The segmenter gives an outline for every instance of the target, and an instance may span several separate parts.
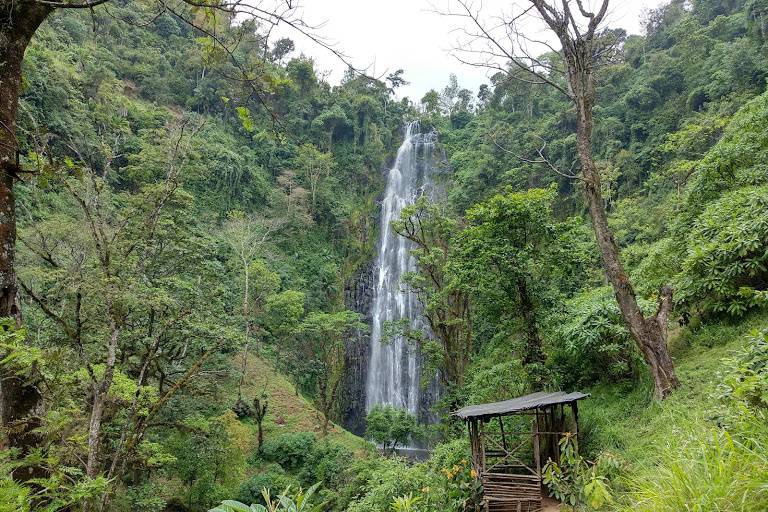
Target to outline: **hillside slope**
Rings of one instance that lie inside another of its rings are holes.
[[[321,416],[309,400],[297,392],[293,384],[267,361],[251,353],[248,358],[245,382],[243,388],[243,398],[248,401],[266,392],[269,406],[264,424],[266,439],[286,433],[312,432],[320,436],[321,426]],[[360,454],[373,448],[371,444],[334,423],[331,422],[328,439],[345,447],[351,451]],[[256,426],[252,424],[253,440],[255,446]],[[242,359],[237,355],[238,364]],[[236,396],[231,400],[234,404]]]
[[[723,423],[728,423],[724,404],[719,398],[724,377],[729,371],[727,361],[745,345],[747,337],[756,330],[768,329],[768,314],[758,312],[740,321],[701,327],[692,334],[687,330],[673,340],[677,347],[675,358],[682,385],[671,397],[662,402],[652,401],[649,394],[650,382],[641,386],[615,385],[592,388],[592,397],[583,403],[583,450],[590,455],[606,450],[615,455],[622,466],[621,476],[614,482],[617,501],[615,510],[674,510],[674,499],[684,499],[687,506],[695,503],[703,507],[690,510],[721,510],[718,505],[729,502],[729,497],[718,494],[736,488],[736,482],[759,482],[768,476],[768,460],[747,460],[743,450],[749,455],[754,453],[754,447],[739,438],[762,439],[763,431],[745,432],[741,425],[729,434],[722,430]],[[731,510],[757,510],[748,507]]]

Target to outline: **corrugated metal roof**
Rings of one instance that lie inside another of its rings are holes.
[[[475,405],[465,407],[454,412],[453,415],[463,419],[483,417],[492,417],[545,407],[558,404],[574,402],[588,397],[590,395],[579,392],[573,392],[569,393],[561,392],[538,392],[513,399],[494,403]]]

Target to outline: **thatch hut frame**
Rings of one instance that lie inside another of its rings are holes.
[[[578,436],[578,401],[589,396],[580,392],[538,392],[506,401],[469,406],[454,412],[453,415],[467,423],[472,455],[472,465],[483,486],[485,507],[488,512],[539,512],[542,508],[542,466],[550,458],[556,462],[560,461],[559,440],[568,433]],[[514,416],[530,416],[530,430],[513,430],[505,426],[505,419]],[[533,460],[525,460],[523,453],[530,443]]]

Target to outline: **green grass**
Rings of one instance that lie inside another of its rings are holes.
[[[249,355],[243,394],[244,398],[249,400],[263,392],[267,394],[269,403],[267,416],[264,423],[266,439],[286,433],[305,432],[313,432],[321,437],[321,416],[310,401],[300,394],[297,394],[294,386],[289,380],[266,361],[254,355]],[[347,431],[343,427],[332,423],[328,435],[328,439],[345,447],[354,453],[362,454],[370,452],[372,445],[363,439]],[[252,428],[254,443],[256,439],[256,425],[249,424]],[[235,361],[241,360],[239,355]]]
[[[625,463],[624,475],[615,483],[618,510],[649,511],[694,511],[703,512],[768,510],[768,465],[762,449],[754,448],[768,443],[768,428],[762,424],[742,425],[739,438],[732,438],[718,426],[718,417],[724,407],[714,397],[723,367],[723,360],[743,345],[746,335],[754,329],[768,327],[768,315],[756,313],[739,322],[715,324],[679,332],[672,341],[681,388],[664,402],[652,401],[650,381],[637,385],[601,386],[591,389],[592,397],[583,402],[582,445],[586,454],[590,457],[603,450],[613,452]]]
[[[622,510],[641,512],[674,512],[687,510],[705,512],[763,512],[768,509],[768,462],[759,446],[750,445],[720,429],[693,425],[679,439],[669,441],[670,446],[662,451],[662,459],[658,465],[642,468],[629,482],[630,487],[626,505]],[[767,432],[757,424],[758,430],[749,429],[751,433],[759,433],[764,438]]]

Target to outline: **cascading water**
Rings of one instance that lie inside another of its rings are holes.
[[[424,423],[426,416],[420,383],[421,377],[420,357],[417,348],[399,336],[389,340],[383,340],[382,336],[386,323],[407,319],[415,329],[426,330],[427,326],[422,314],[422,308],[416,296],[408,290],[402,282],[403,273],[416,270],[416,263],[411,253],[414,244],[392,231],[391,222],[399,218],[403,207],[413,203],[420,195],[432,195],[434,187],[432,179],[435,168],[435,132],[421,133],[417,121],[406,125],[404,140],[398,151],[394,166],[389,172],[380,218],[381,233],[379,242],[371,316],[370,354],[366,387],[366,412],[370,411],[376,404],[389,405],[406,410],[415,415]]]

